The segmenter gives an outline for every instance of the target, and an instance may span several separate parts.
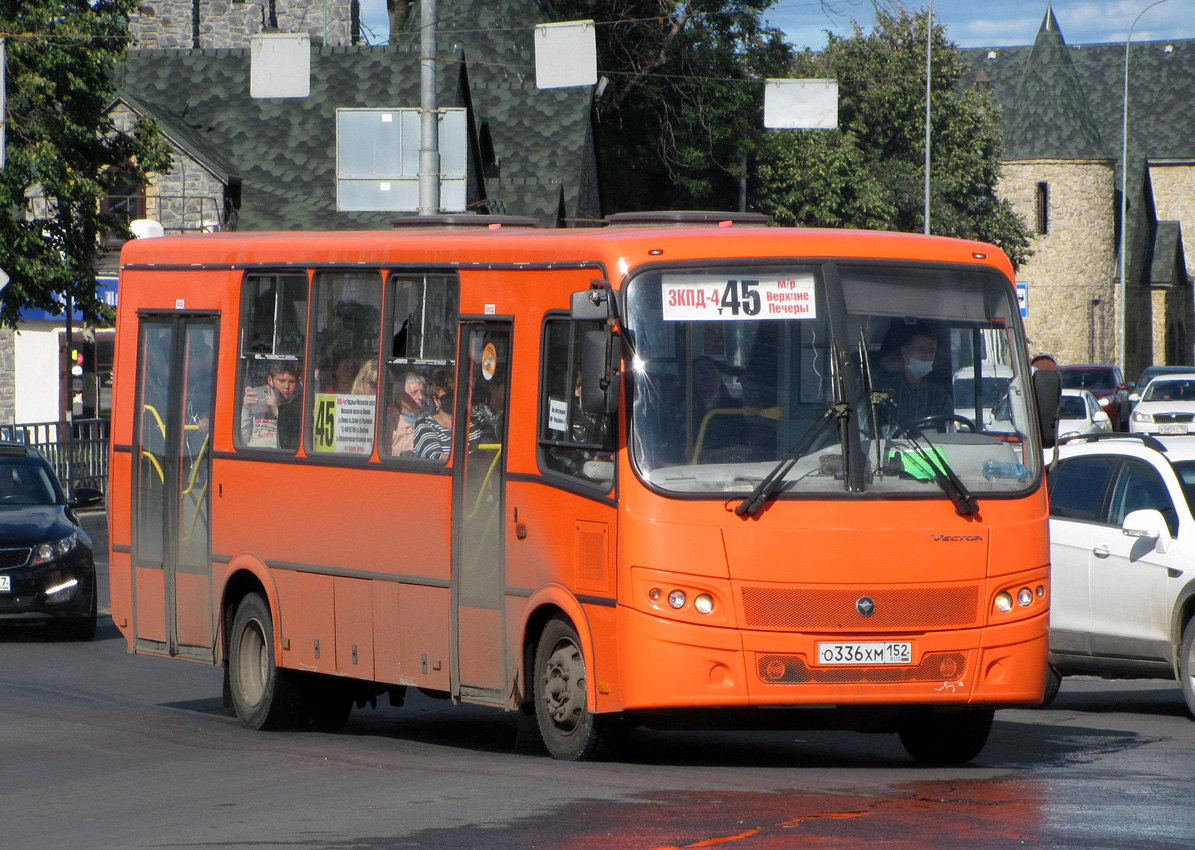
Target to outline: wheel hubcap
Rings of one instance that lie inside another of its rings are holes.
[[[544,706],[555,727],[563,733],[571,733],[580,722],[584,714],[586,703],[586,685],[584,660],[579,647],[570,641],[560,641],[549,657],[541,681]]]
[[[269,660],[268,649],[260,623],[256,619],[248,622],[240,637],[237,670],[237,683],[244,703],[249,706],[255,706],[259,704],[264,694]]]

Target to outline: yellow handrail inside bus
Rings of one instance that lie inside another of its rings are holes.
[[[490,451],[494,451],[495,454],[479,488],[477,498],[474,507],[466,516],[467,520],[475,517],[480,509],[482,500],[485,494],[487,486],[499,462],[502,451],[502,443],[483,443],[476,446],[477,450]]]
[[[692,457],[689,463],[697,463],[700,455],[704,440],[710,420],[717,415],[736,415],[778,420],[782,419],[782,410],[779,406],[764,409],[754,408],[716,408],[707,412],[703,418],[699,429]]]
[[[190,478],[185,489],[181,491],[181,495],[186,495],[190,493],[193,488],[203,458],[206,452],[210,437],[210,432],[205,437],[197,454],[191,470]],[[194,428],[198,428],[198,426],[185,426],[189,429]]]
[[[165,438],[166,432],[165,424],[155,408],[152,405],[146,404],[143,406],[145,410],[153,414],[163,438]]]

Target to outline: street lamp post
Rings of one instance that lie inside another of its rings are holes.
[[[1138,14],[1131,25],[1125,40],[1123,104],[1122,121],[1121,193],[1119,262],[1118,363],[1122,372],[1127,374],[1126,329],[1126,311],[1127,289],[1126,281],[1127,215],[1127,170],[1128,94],[1129,55],[1132,32],[1140,18],[1149,10],[1170,0],[1156,0]]]

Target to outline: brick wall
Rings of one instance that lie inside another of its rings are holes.
[[[1005,162],[999,192],[1033,229],[1037,222],[1038,182],[1048,185],[1048,232],[1030,240],[1035,253],[1018,272],[1018,281],[1027,284],[1028,308],[1026,327],[1031,352],[1048,351],[1061,363],[1116,362],[1118,351],[1118,299],[1114,208],[1115,186],[1113,163],[1097,161],[1042,160]]]
[[[1195,276],[1195,164],[1169,165],[1154,165],[1149,166],[1157,219],[1162,222],[1172,220],[1181,222],[1183,234],[1183,248],[1188,275]]]
[[[270,0],[199,0],[199,48],[247,47],[251,36],[261,33],[267,26]],[[134,38],[134,49],[188,49],[194,47],[195,3],[191,0],[146,0],[130,18],[130,32]],[[304,33],[332,47],[352,44],[351,21],[352,0],[329,0],[325,3],[311,0],[274,0],[278,31],[285,33]]]
[[[14,421],[16,401],[15,384],[15,356],[14,352],[15,342],[13,330],[6,328],[0,328],[0,423],[10,423]]]

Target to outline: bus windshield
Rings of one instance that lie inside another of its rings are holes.
[[[628,283],[625,328],[630,350],[631,452],[637,473],[655,490],[687,494],[750,493],[788,457],[776,494],[881,493],[945,497],[944,472],[974,495],[1022,492],[1038,479],[1041,465],[1027,367],[1014,330],[1017,306],[1008,280],[994,271],[889,265],[877,266],[735,267],[644,271]]]

